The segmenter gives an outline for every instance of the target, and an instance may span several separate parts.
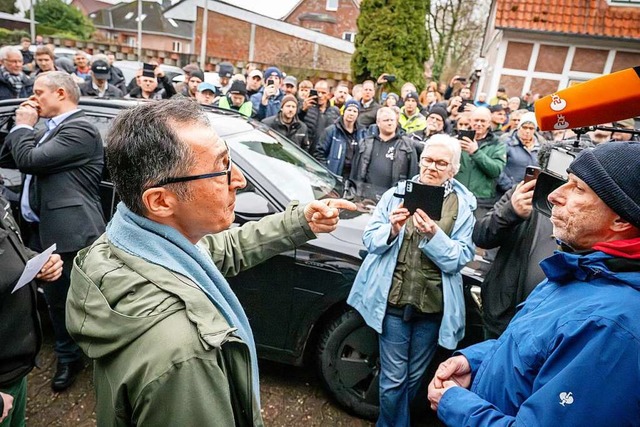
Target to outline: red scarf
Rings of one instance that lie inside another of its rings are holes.
[[[613,256],[629,259],[635,259],[640,260],[640,237],[631,239],[597,243],[593,246],[593,250],[597,250]]]

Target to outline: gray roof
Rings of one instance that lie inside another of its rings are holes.
[[[189,39],[193,38],[193,33],[194,23],[164,17],[162,6],[158,3],[154,1],[142,1],[142,15],[146,17],[142,20],[142,33],[155,33]],[[89,15],[89,17],[97,28],[117,30],[137,31],[138,22],[137,21],[138,5],[136,0],[130,3],[123,3],[117,4],[112,7],[98,11]]]

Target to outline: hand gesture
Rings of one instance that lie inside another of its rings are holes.
[[[339,209],[356,210],[356,204],[343,199],[325,199],[323,200],[316,200],[311,202],[304,207],[304,215],[311,229],[315,234],[324,233],[328,233],[334,231],[337,226],[339,219]]]
[[[519,183],[513,193],[510,200],[516,214],[523,219],[528,219],[532,211],[532,202],[535,185],[537,180],[533,180],[526,183],[522,182]]]
[[[33,96],[19,105],[15,113],[16,117],[15,124],[18,125],[27,125],[33,127],[37,123],[39,116],[39,106],[37,102]]]
[[[455,386],[459,386],[468,389],[471,384],[471,369],[468,360],[463,356],[455,356],[440,364],[428,388],[428,398],[431,403],[431,409],[435,411],[444,392],[450,388]]]
[[[317,100],[318,96],[309,96],[303,100],[302,111],[306,111],[313,106],[317,104]]]
[[[2,399],[4,403],[2,414],[0,414],[0,422],[1,422],[7,417],[9,413],[12,408],[14,398],[10,395],[5,393],[0,392],[0,399]]]
[[[414,225],[419,234],[424,235],[430,239],[436,234],[437,230],[437,225],[425,212],[418,208],[412,217]]]
[[[403,204],[400,204],[397,208],[392,211],[389,217],[391,226],[389,240],[393,240],[399,233],[401,229],[405,224],[410,215],[408,209],[404,208]]]
[[[157,79],[158,78],[163,78],[165,75],[164,71],[163,71],[159,65],[156,65],[155,69],[154,67],[154,73]]]
[[[470,155],[474,153],[478,150],[478,144],[475,140],[471,140],[471,139],[467,137],[462,137],[464,138],[460,139],[461,149],[466,152]]]
[[[377,80],[377,84],[382,84],[387,83],[387,79],[386,77],[390,74],[386,73],[382,73],[378,78]]]
[[[61,276],[62,272],[63,262],[59,254],[52,254],[48,260],[40,271],[36,276],[36,280],[37,279],[45,281],[52,282],[56,280]]]

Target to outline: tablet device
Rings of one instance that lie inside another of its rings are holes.
[[[436,220],[441,219],[442,208],[443,204],[445,188],[441,186],[433,186],[420,184],[410,181],[406,181],[404,201],[404,206],[412,214],[419,208],[425,212],[431,219]]]

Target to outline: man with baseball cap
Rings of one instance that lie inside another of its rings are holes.
[[[365,130],[357,124],[357,120],[361,106],[359,102],[352,99],[345,102],[343,115],[325,130],[318,145],[317,149],[314,155],[317,159],[326,164],[331,171],[336,174],[348,178],[351,172],[351,167],[359,141],[364,138]]]
[[[83,96],[102,98],[122,98],[124,95],[120,89],[108,83],[110,76],[110,67],[105,55],[97,55],[92,58],[90,77],[92,78],[79,85],[82,97]]]
[[[259,92],[253,95],[250,99],[256,112],[256,119],[261,120],[265,118],[274,116],[278,114],[280,110],[282,100],[285,95],[284,91],[280,89],[282,81],[282,72],[276,67],[273,66],[266,69],[264,73],[264,85]]]
[[[638,410],[640,404],[640,323],[636,320],[640,307],[640,144],[636,142],[607,142],[579,153],[568,169],[568,181],[549,195],[553,233],[563,249],[540,263],[548,279],[535,288],[499,339],[486,341],[463,350],[440,365],[429,387],[429,399],[440,419],[450,426],[522,425],[537,426],[639,426]]]
[[[285,95],[282,100],[281,109],[277,116],[272,116],[262,120],[263,123],[289,139],[305,150],[309,149],[308,127],[297,117],[298,109],[298,99],[293,95]]]
[[[424,131],[427,126],[426,117],[420,113],[419,107],[419,96],[417,92],[411,91],[405,95],[403,100],[404,104],[400,109],[399,122],[399,126],[405,131],[407,135],[415,135],[421,138],[424,137]]]
[[[218,73],[220,84],[220,94],[226,94],[230,88],[232,83],[231,79],[234,73],[234,67],[232,63],[226,62],[222,62],[218,65],[219,69]]]
[[[247,96],[250,98],[255,94],[259,92],[262,86],[263,75],[261,71],[257,69],[253,69],[255,70],[250,71],[247,77],[246,87],[247,89]]]
[[[239,80],[233,80],[226,95],[218,99],[214,105],[221,108],[238,112],[247,117],[252,117],[254,114],[252,102],[247,99],[247,92],[245,83]]]
[[[284,78],[283,82],[284,86],[284,90],[287,95],[294,95],[295,97],[297,90],[297,78],[291,75],[289,75]]]
[[[201,82],[197,87],[197,91],[195,97],[197,102],[202,105],[211,105],[214,103],[217,93],[217,88],[212,83],[206,82]]]

